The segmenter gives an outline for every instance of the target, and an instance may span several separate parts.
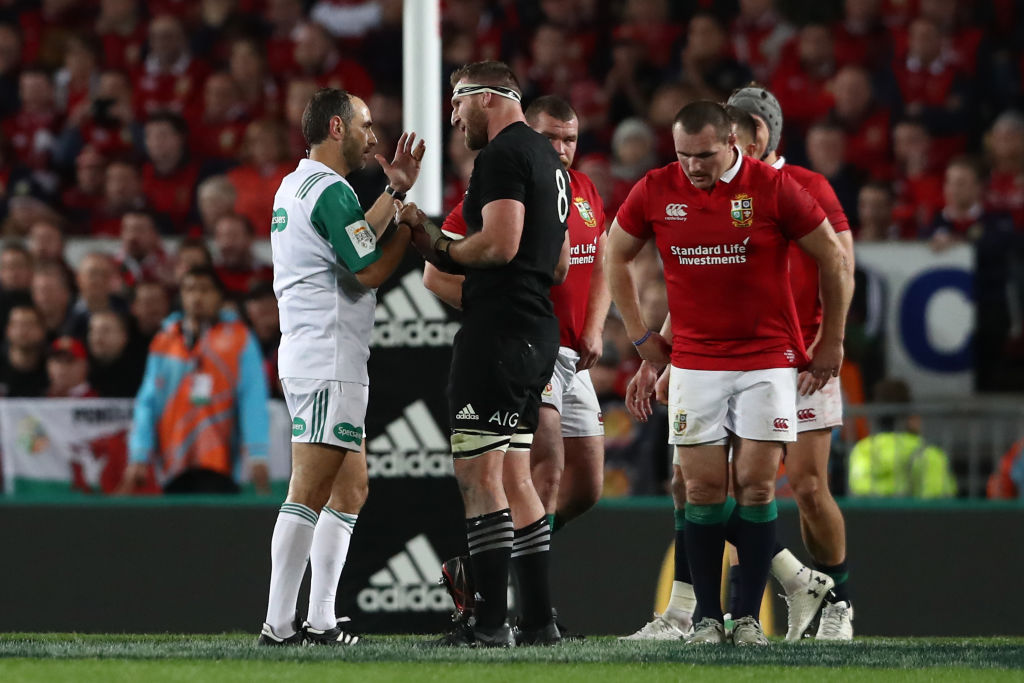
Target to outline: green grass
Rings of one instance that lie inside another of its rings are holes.
[[[730,646],[690,648],[671,642],[624,643],[612,638],[594,638],[553,648],[523,648],[505,651],[421,648],[422,636],[377,636],[354,648],[256,648],[252,634],[174,635],[1,634],[0,639],[0,680],[7,681],[238,681],[335,679],[374,683],[378,681],[541,681],[607,683],[693,679],[785,683],[789,681],[1019,681],[1024,679],[1024,638],[920,639],[861,638],[851,644],[787,643],[777,641],[768,649],[739,650]]]

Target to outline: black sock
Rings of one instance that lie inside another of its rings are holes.
[[[674,553],[674,580],[689,584],[693,583],[686,552],[685,535],[686,522],[685,515],[685,510],[676,509],[674,512],[675,536]]]
[[[816,570],[828,575],[836,582],[831,592],[835,595],[833,602],[840,602],[845,601],[850,604],[847,562],[844,558],[844,561],[839,564],[832,566],[815,563]]]
[[[741,585],[738,603],[732,616],[736,619],[746,616],[759,617],[761,603],[770,568],[771,561],[774,555],[777,512],[776,503],[773,501],[766,505],[746,506],[738,506],[739,520],[736,526],[737,533],[736,546],[740,562],[739,567]]]
[[[740,597],[742,590],[742,584],[741,571],[739,565],[734,565],[729,568],[728,576],[729,594],[727,611],[735,618],[738,612],[740,603]]]
[[[510,557],[513,543],[513,525],[509,508],[465,520],[466,521],[467,539],[476,594],[474,610],[477,626],[484,628],[493,628],[501,626],[507,618],[507,589]]]
[[[512,553],[512,564],[518,580],[519,595],[522,606],[523,628],[528,629],[538,628],[550,622],[552,615],[549,581],[549,565],[551,532],[546,516],[541,518],[525,527],[515,530]]]
[[[723,617],[721,608],[720,591],[722,557],[725,541],[724,518],[724,503],[708,505],[697,505],[688,503],[685,512],[686,523],[685,536],[685,545],[691,573],[696,600],[701,618],[713,618],[721,622]]]

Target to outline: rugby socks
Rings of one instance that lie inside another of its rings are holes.
[[[311,576],[309,605],[307,620],[314,629],[327,630],[335,627],[337,623],[335,608],[336,595],[342,571],[345,564],[357,516],[337,511],[325,506],[322,510],[313,534],[310,556]]]
[[[735,618],[740,606],[740,596],[742,583],[739,564],[728,567],[728,603],[727,612]]]
[[[712,618],[721,622],[723,618],[720,596],[720,586],[723,554],[725,542],[725,503],[701,505],[687,503],[685,511],[685,545],[697,603],[697,608],[702,618]]]
[[[281,507],[274,529],[271,546],[272,563],[269,600],[266,621],[279,637],[289,637],[295,633],[293,622],[296,615],[296,605],[300,586],[307,564],[317,522],[317,513],[303,504],[285,502]]]
[[[667,609],[662,616],[677,622],[689,622],[696,608],[696,601],[690,569],[686,552],[685,535],[685,510],[675,509],[674,514],[675,533],[674,556],[675,567],[673,583]]]
[[[512,564],[518,580],[520,598],[522,602],[523,629],[534,629],[546,625],[552,618],[549,576],[551,530],[546,516],[522,528],[515,530],[511,556]]]
[[[765,505],[738,506],[739,520],[736,525],[737,539],[736,545],[740,564],[740,582],[739,599],[736,612],[732,615],[735,620],[745,616],[758,617],[775,545],[777,510],[775,500]]]
[[[846,602],[851,605],[849,593],[847,560],[835,565],[825,565],[816,563],[815,568],[819,571],[828,575],[834,580],[835,584],[831,592],[836,596],[828,601],[833,602]]]
[[[472,574],[476,590],[474,612],[477,628],[492,629],[503,625],[507,616],[507,592],[510,557],[512,551],[514,531],[510,508],[471,518],[466,520],[467,539]]]

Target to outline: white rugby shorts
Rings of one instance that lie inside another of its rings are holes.
[[[731,433],[745,439],[782,442],[796,441],[796,387],[797,371],[793,368],[776,368],[748,371],[715,371],[682,369],[674,366],[670,370],[669,393],[669,444],[687,446],[721,442]]]
[[[552,377],[541,394],[542,405],[552,406],[559,412],[561,421],[561,434],[563,438],[604,436],[604,429],[601,409],[590,376],[589,370],[576,371],[576,365],[580,357],[574,349],[562,346],[558,352]]]
[[[838,377],[831,377],[824,387],[813,394],[806,396],[797,395],[797,433],[835,427],[842,424],[842,399],[840,381]]]
[[[358,451],[363,443],[365,418],[368,400],[368,386],[356,383],[326,380],[282,378],[282,387],[289,413],[292,417],[292,443],[320,443]]]

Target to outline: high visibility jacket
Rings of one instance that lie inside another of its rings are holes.
[[[232,311],[224,311],[218,322],[204,332],[191,348],[187,346],[180,313],[170,316],[151,343],[144,379],[136,398],[129,446],[131,463],[154,460],[162,480],[170,479],[186,469],[199,467],[219,472],[237,479],[242,463],[242,454],[253,459],[267,458],[268,432],[267,388],[259,346],[254,336]]]
[[[920,436],[909,432],[890,433],[878,434],[864,438],[855,445],[849,456],[849,490],[852,495],[863,496],[930,498],[953,497],[957,491],[956,481],[950,469],[949,459],[945,452],[935,446],[927,445]]]

